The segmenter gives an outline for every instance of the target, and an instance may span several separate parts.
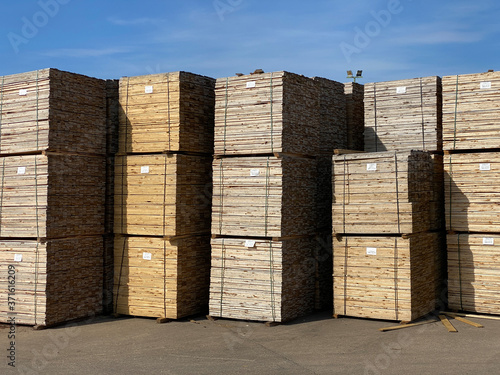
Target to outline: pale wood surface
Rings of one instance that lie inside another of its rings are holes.
[[[437,219],[432,220],[430,202],[435,200],[435,194],[433,190],[433,178],[434,168],[430,153],[413,150],[412,152],[388,152],[339,155],[333,157],[333,233],[364,234],[377,234],[388,233],[397,234],[421,232],[440,228],[431,228]]]
[[[12,312],[7,308],[8,291],[7,286],[8,266],[12,265],[16,267],[15,302],[16,322],[19,324],[48,326],[79,318],[83,318],[101,313],[103,294],[102,269],[103,240],[102,236],[70,238],[40,242],[28,240],[0,240],[0,283],[6,286],[0,289],[0,321],[6,323]],[[22,261],[16,262],[15,255],[22,255]]]
[[[500,92],[500,72],[483,73],[448,76],[443,77],[443,142],[445,150],[483,149],[492,148],[499,148],[500,136],[498,131],[500,123],[498,115]]]
[[[334,240],[333,268],[334,288],[334,314],[375,319],[382,319],[406,321],[412,321],[432,311],[441,292],[440,288],[444,275],[443,269],[444,253],[439,233],[421,233],[405,239],[398,237],[371,236],[367,237],[345,236],[338,240]]]
[[[198,156],[157,154],[159,155],[141,155],[121,156],[116,158],[115,174],[115,220],[114,225],[115,233],[122,234],[168,236],[175,236],[191,234],[210,233],[211,195],[211,169],[212,158]]]
[[[209,235],[189,237],[170,241],[161,238],[149,237],[127,237],[116,235],[115,240],[114,273],[114,312],[127,315],[176,319],[205,312],[208,304],[210,261],[210,239]]]
[[[119,97],[120,105],[119,121],[120,125],[119,140],[119,153],[146,153],[170,151],[184,151],[213,154],[214,113],[214,91],[215,79],[185,72],[168,73],[131,77],[124,77],[120,79]]]
[[[370,152],[414,150],[438,151],[442,149],[442,91],[441,80],[438,76],[383,82],[369,83],[364,86],[365,116],[365,151]]]
[[[0,154],[22,153],[46,150],[98,154],[106,154],[106,98],[105,81],[77,74],[60,71],[56,69],[44,69],[31,72],[0,77]]]

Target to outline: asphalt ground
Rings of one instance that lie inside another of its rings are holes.
[[[483,324],[485,328],[478,328],[451,319],[458,332],[450,333],[441,322],[436,322],[389,332],[380,332],[379,328],[397,325],[393,322],[346,318],[334,319],[326,311],[286,324],[270,327],[262,323],[220,319],[212,322],[203,316],[158,325],[154,319],[97,317],[59,327],[37,331],[30,327],[16,326],[14,351],[10,346],[10,326],[0,325],[0,346],[4,348],[0,366],[0,374],[48,374],[53,375],[84,374],[259,374],[454,374],[500,374],[500,320],[470,318],[470,320]],[[9,365],[12,361],[11,352],[15,358],[15,368]]]

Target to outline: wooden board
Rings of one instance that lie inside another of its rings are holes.
[[[444,250],[441,246],[440,233],[420,233],[409,238],[374,236],[365,237],[346,236],[339,240],[334,240],[333,266],[334,300],[334,314],[365,318],[412,321],[432,311],[441,292],[440,288],[444,277],[442,266],[444,259]]]
[[[369,83],[364,86],[365,116],[365,151],[370,152],[416,150],[437,151],[442,150],[442,93],[441,80],[438,76],[384,82]]]
[[[499,147],[500,137],[498,130],[500,126],[500,121],[498,116],[500,93],[500,72],[483,73],[448,76],[443,77],[443,146],[445,150],[486,149]]]
[[[213,154],[214,108],[214,91],[215,79],[185,72],[175,72],[133,77],[125,77],[120,80],[120,112],[119,116],[120,128],[119,149],[120,153],[146,153],[170,151],[184,151]]]
[[[143,155],[121,156],[116,158],[115,177],[115,219],[114,226],[116,234],[150,235],[161,236],[175,236],[206,233],[210,233],[211,195],[211,168],[212,158],[198,156],[157,154],[159,155]]]
[[[3,286],[0,291],[0,319],[1,323],[7,323],[10,316],[15,312],[17,324],[48,326],[102,313],[103,290],[102,269],[103,240],[102,236],[52,240],[44,243],[27,240],[0,240],[0,284]],[[10,311],[8,307],[8,277],[9,266],[15,266],[15,304],[14,311]],[[16,261],[16,256],[22,257],[20,261]]]
[[[73,152],[105,155],[106,149],[106,96],[105,81],[67,72],[63,72],[56,69],[45,69],[31,72],[0,77],[0,154],[15,154],[46,150],[62,152]]]
[[[0,158],[0,237],[21,238],[57,238],[81,235],[102,235],[104,231],[105,173],[105,157],[80,156],[59,154],[41,155],[10,156]]]
[[[500,235],[496,234],[449,234],[447,238],[448,270],[448,285],[449,309],[491,314],[500,314]]]
[[[500,219],[500,209],[497,202],[500,197],[499,187],[500,183],[499,175],[500,167],[500,152],[487,152],[485,153],[469,153],[445,155],[444,166],[445,171],[446,211],[446,229],[454,231],[490,232],[495,233],[499,231]]]
[[[314,256],[315,248],[315,238],[292,239],[281,241],[273,241],[256,239],[248,238],[225,238],[212,239],[212,262],[210,288],[210,315],[214,317],[274,322],[286,322],[314,311],[315,301],[318,266]]]
[[[363,138],[364,131],[364,86],[357,83],[352,82],[344,84],[344,90],[346,98],[346,110],[347,132],[347,145],[346,149],[353,150],[364,150],[364,136]]]
[[[316,171],[316,161],[312,159],[283,156],[279,158],[274,156],[256,156],[254,157],[236,157],[217,159],[213,161],[213,183],[212,234],[225,236],[282,237],[310,235],[314,233],[315,223],[316,203],[315,199],[316,187],[315,175]]]
[[[345,143],[346,134],[345,111],[345,101],[342,84],[321,78],[313,79],[287,72],[276,72],[217,79],[216,88],[215,129],[215,155],[246,155],[267,154],[275,152],[283,152],[306,155],[315,155],[322,151],[337,148],[342,148],[346,146],[335,146],[335,142]]]
[[[333,233],[362,234],[377,234],[388,233],[397,234],[422,232],[438,228],[432,228],[431,211],[430,203],[433,199],[433,163],[429,153],[420,151],[410,152],[387,152],[341,155],[333,157]]]
[[[209,277],[210,269],[210,237],[207,235],[184,238],[172,241],[151,237],[132,237],[116,236],[115,240],[114,275],[114,311],[119,314],[150,317],[176,319],[200,313],[206,313],[208,308]]]

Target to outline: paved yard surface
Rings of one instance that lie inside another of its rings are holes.
[[[476,328],[457,321],[452,321],[459,332],[450,334],[440,322],[389,332],[378,332],[379,328],[394,325],[387,322],[343,318],[335,320],[326,313],[319,313],[304,319],[274,327],[268,327],[260,323],[225,320],[210,321],[203,317],[159,325],[152,319],[98,317],[75,325],[37,331],[27,327],[16,327],[15,368],[8,366],[9,342],[7,325],[0,328],[0,347],[4,347],[0,368],[0,374],[48,374],[53,375],[84,374],[94,375],[143,374],[344,374],[500,374],[500,321],[481,319],[470,319],[483,324],[486,328]]]

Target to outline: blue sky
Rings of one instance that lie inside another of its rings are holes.
[[[380,0],[324,1],[270,0],[266,1],[248,0],[144,0],[140,1],[94,0],[18,0],[2,2],[0,29],[0,76],[51,67],[101,78],[111,78],[183,70],[219,78],[233,75],[237,72],[248,73],[258,68],[268,71],[286,70],[309,76],[321,76],[345,83],[347,69],[364,69],[364,78],[361,83],[428,76],[473,73],[500,69],[500,6],[497,0],[465,0]]]

